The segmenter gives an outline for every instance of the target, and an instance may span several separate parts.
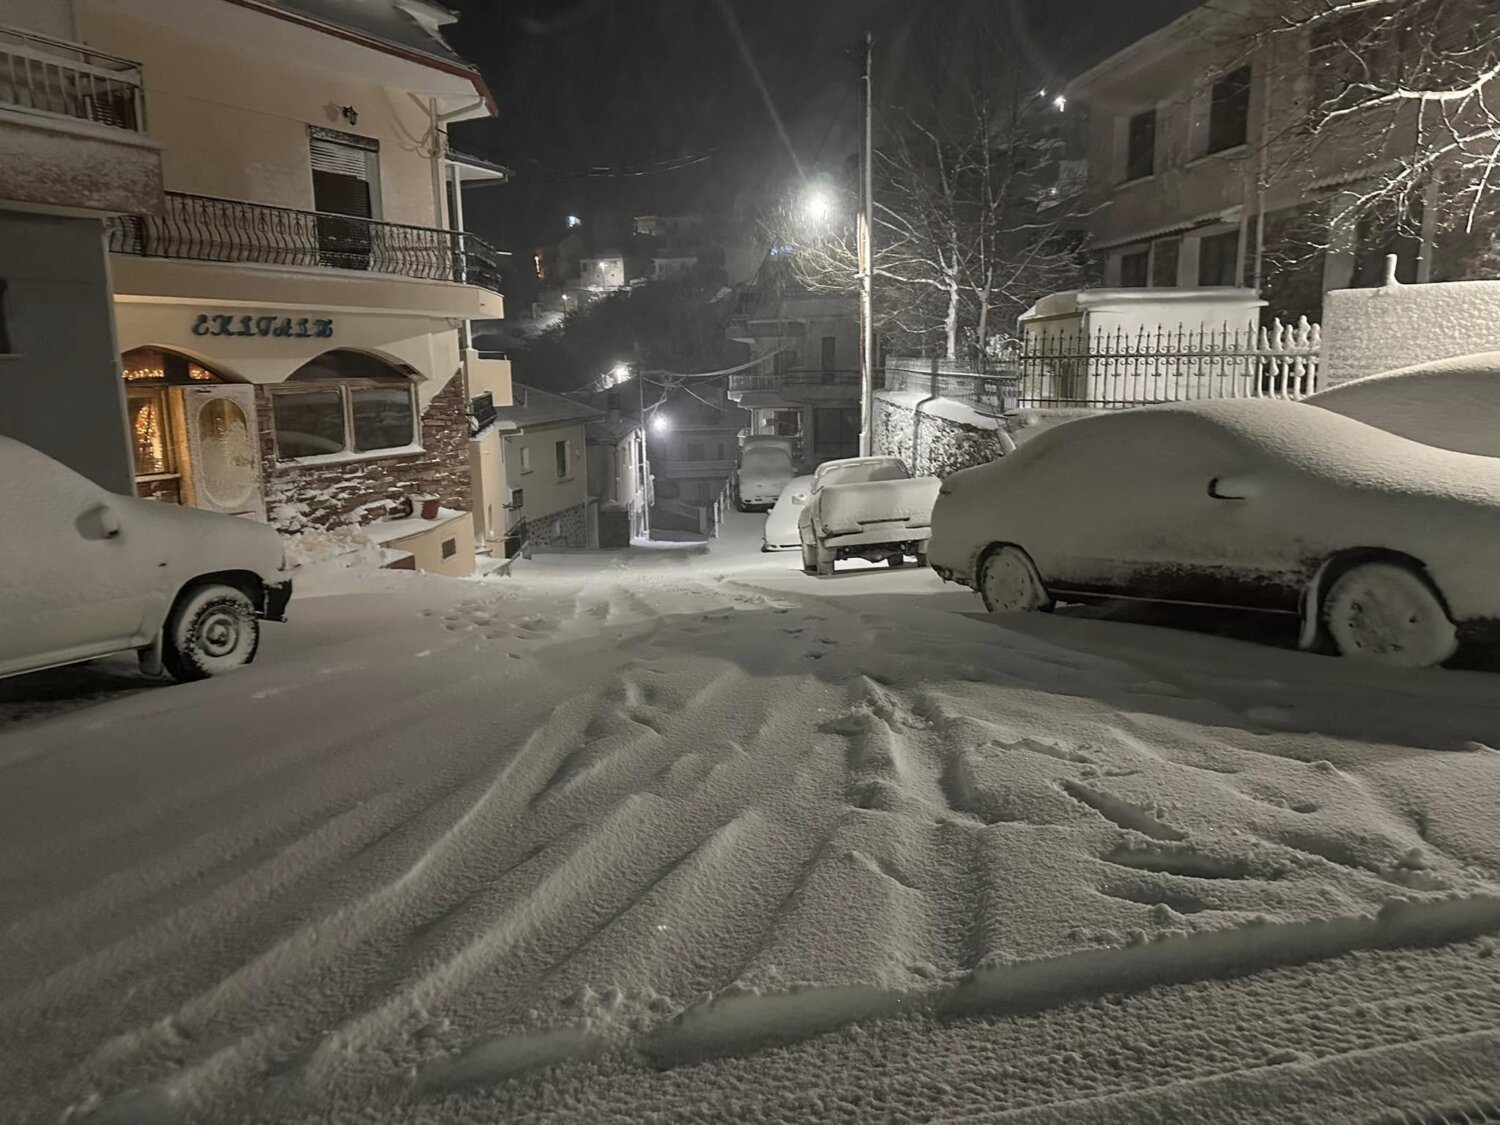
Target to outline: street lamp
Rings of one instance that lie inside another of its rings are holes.
[[[829,220],[835,209],[834,201],[831,192],[825,188],[817,187],[810,190],[804,200],[803,207],[805,217],[815,223],[823,223]]]
[[[621,362],[614,365],[611,371],[612,378],[615,384],[624,383],[630,376],[630,369],[628,364]]]
[[[667,416],[659,412],[654,414],[651,420],[651,429],[658,434],[664,434],[671,430],[671,423]]]

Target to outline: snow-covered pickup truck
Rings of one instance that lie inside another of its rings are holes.
[[[281,538],[273,528],[247,519],[111,493],[36,450],[11,438],[0,441],[0,642],[0,677],[135,650],[148,675],[164,669],[178,680],[199,679],[236,669],[255,658],[261,620],[282,620],[292,591]]]
[[[920,566],[927,566],[927,543],[931,533],[931,516],[941,482],[935,477],[912,478],[904,463],[895,457],[848,458],[824,463],[814,474],[811,492],[798,520],[804,572],[819,575],[832,574],[836,560],[856,557],[900,567],[912,555]]]

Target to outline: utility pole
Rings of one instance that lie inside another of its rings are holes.
[[[862,153],[862,204],[858,242],[860,253],[862,349],[861,358],[861,407],[860,456],[871,456],[873,436],[873,374],[875,363],[875,334],[873,311],[873,95],[872,81],[873,37],[868,30],[864,37],[862,88],[864,107],[864,123]]]

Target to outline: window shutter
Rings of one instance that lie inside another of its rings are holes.
[[[365,181],[369,179],[368,159],[365,150],[340,142],[314,136],[310,140],[311,165],[314,171],[350,176]]]

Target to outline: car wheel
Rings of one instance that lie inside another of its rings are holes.
[[[1339,655],[1363,658],[1397,666],[1424,667],[1439,665],[1452,657],[1458,646],[1457,629],[1430,583],[1409,567],[1390,562],[1373,562],[1355,566],[1340,576],[1330,587],[1323,608],[1323,621]]]
[[[1051,609],[1052,602],[1031,560],[1023,550],[1014,546],[1004,546],[990,553],[982,565],[979,580],[979,591],[986,608],[989,612],[1010,611],[1039,611]]]
[[[198,680],[238,669],[254,659],[259,643],[259,623],[250,599],[239,589],[223,584],[208,584],[190,590],[181,597],[164,627],[163,648],[163,665],[173,678],[182,681]]]
[[[906,560],[904,554],[900,553],[893,553],[887,556],[886,561],[887,565],[892,568],[898,568],[904,566]]]

